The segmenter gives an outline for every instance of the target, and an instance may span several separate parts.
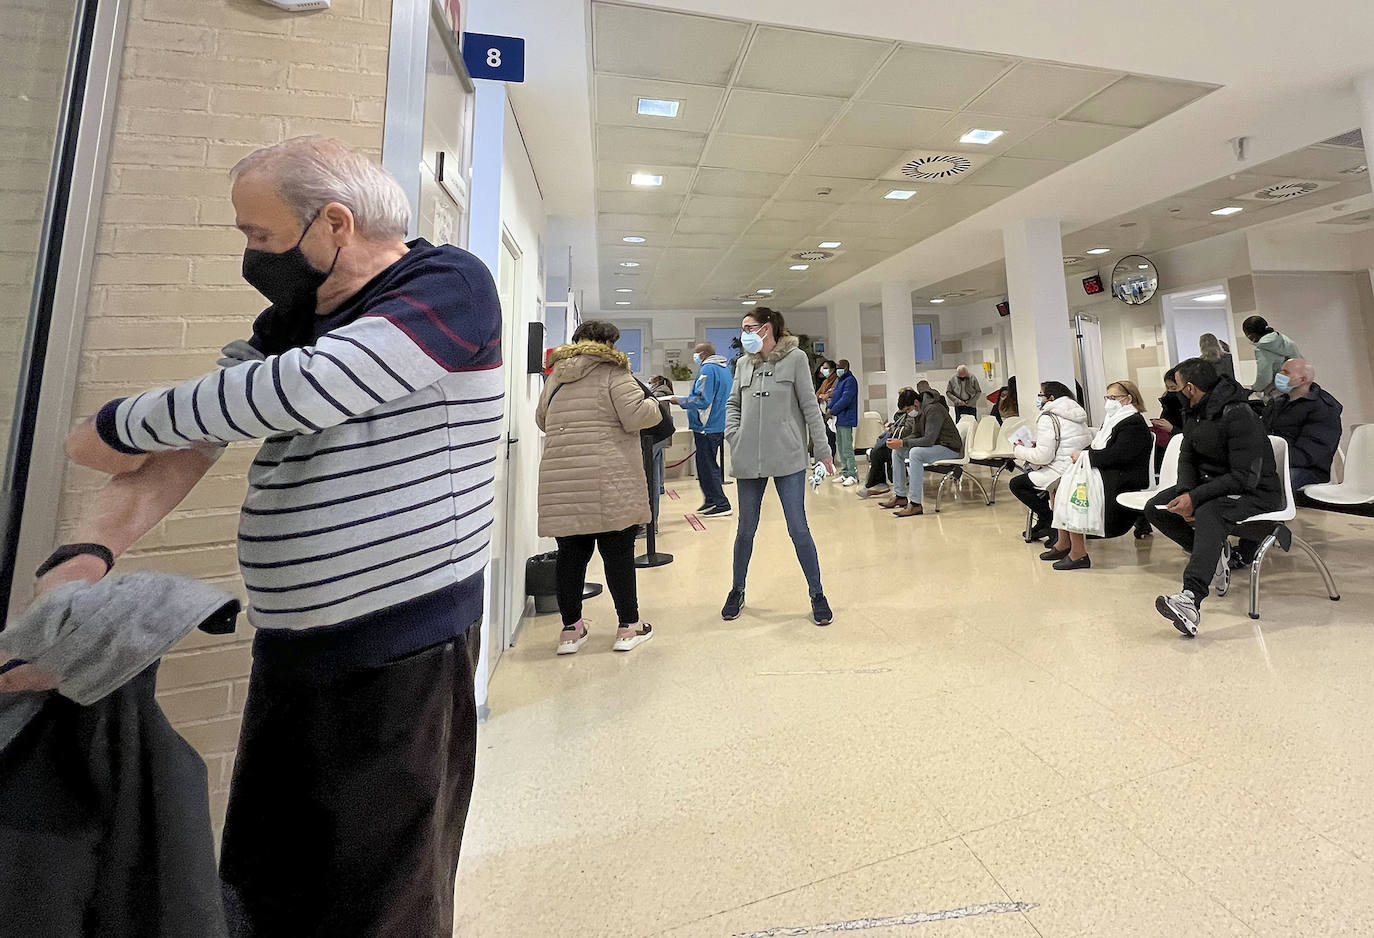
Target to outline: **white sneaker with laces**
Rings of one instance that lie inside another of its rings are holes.
[[[653,634],[653,628],[651,624],[642,622],[635,626],[633,634],[623,637],[617,638],[612,649],[619,652],[627,652],[652,638]]]
[[[585,644],[589,636],[589,632],[583,622],[580,621],[573,626],[565,627],[560,634],[560,642],[557,649],[557,655],[573,655]]]
[[[845,487],[851,487],[858,484],[857,478],[853,476],[844,477],[842,484]]]
[[[1163,616],[1171,621],[1179,632],[1190,638],[1197,635],[1200,618],[1200,611],[1197,604],[1196,598],[1190,590],[1184,590],[1179,593],[1167,596],[1160,595],[1156,600],[1156,609]]]
[[[1215,573],[1211,585],[1212,592],[1219,597],[1225,596],[1229,591],[1231,580],[1231,561],[1232,549],[1229,540],[1224,542]]]

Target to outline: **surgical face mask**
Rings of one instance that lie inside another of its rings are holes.
[[[1292,382],[1289,376],[1283,372],[1279,372],[1274,375],[1274,386],[1279,392],[1286,393],[1292,391]]]
[[[762,350],[763,340],[757,333],[747,332],[742,332],[741,337],[741,344],[745,351],[755,355]]]
[[[841,368],[837,368],[837,375],[842,377],[848,374],[847,369]]]
[[[1113,416],[1125,409],[1126,405],[1119,401],[1108,397],[1105,401],[1105,413],[1109,416]]]
[[[820,369],[820,374],[824,377],[829,377],[831,373],[831,369],[827,368]]]
[[[702,357],[701,353],[694,353],[693,358],[694,364],[700,366],[702,363]]]
[[[257,290],[274,306],[293,309],[308,304],[313,311],[316,300],[316,292],[332,273],[337,263],[339,248],[329,270],[321,271],[313,267],[300,248],[306,233],[318,218],[318,214],[305,228],[295,246],[284,252],[275,253],[250,248],[243,251],[242,278]]]
[[[1043,409],[1046,403],[1046,398],[1042,395],[1037,395],[1036,400],[1036,406],[1037,410]]]

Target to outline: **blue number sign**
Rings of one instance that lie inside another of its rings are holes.
[[[469,32],[463,36],[463,56],[465,64],[471,77],[509,82],[523,82],[525,73],[525,39]]]

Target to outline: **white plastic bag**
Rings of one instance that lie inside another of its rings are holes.
[[[1059,530],[1090,535],[1101,536],[1105,533],[1104,512],[1104,490],[1100,472],[1091,466],[1088,454],[1085,450],[1061,479],[1055,495],[1054,508],[1054,527]]]

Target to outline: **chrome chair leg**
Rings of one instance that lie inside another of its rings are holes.
[[[1269,549],[1278,541],[1278,534],[1277,530],[1265,537],[1258,548],[1251,564],[1250,585],[1250,607],[1249,614],[1252,619],[1260,619],[1259,608],[1260,586],[1262,566],[1264,558]]]
[[[949,473],[941,473],[941,479],[937,489],[936,497],[934,505],[934,512],[939,514],[941,501],[944,489],[949,477]]]
[[[1322,576],[1327,589],[1329,598],[1333,601],[1338,601],[1340,596],[1329,569],[1324,561],[1308,543],[1296,535],[1292,535],[1292,542],[1298,546],[1313,562]]]

